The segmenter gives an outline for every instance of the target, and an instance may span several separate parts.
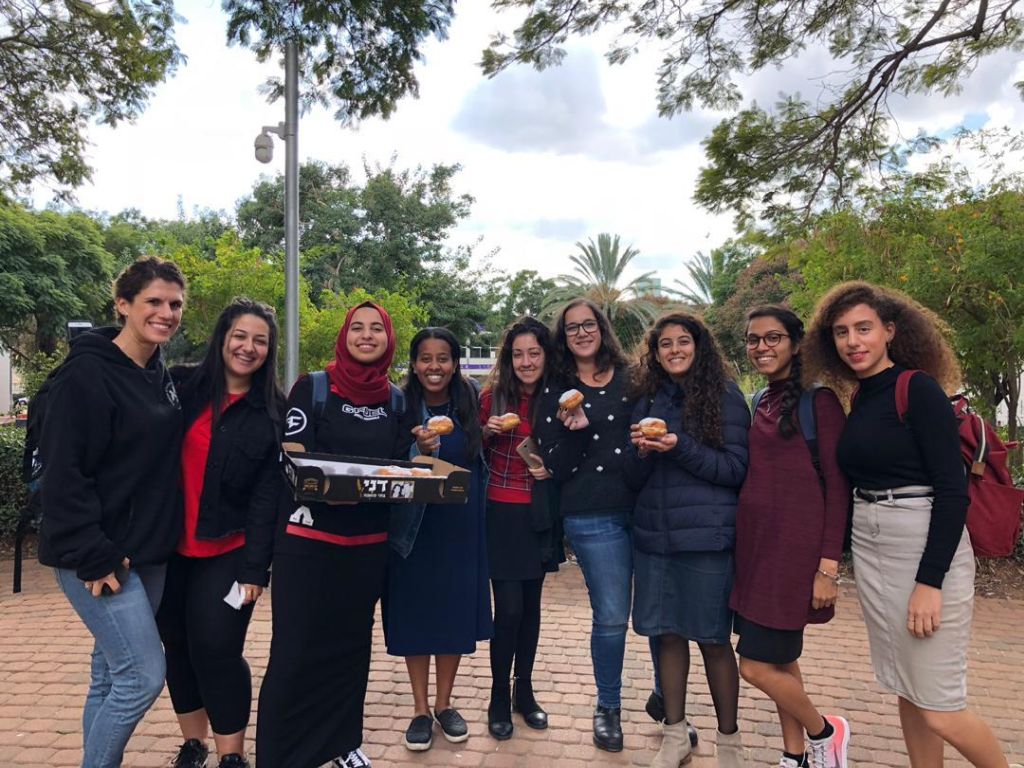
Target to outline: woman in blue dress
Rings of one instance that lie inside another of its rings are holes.
[[[447,741],[460,742],[468,738],[468,727],[450,699],[462,655],[474,653],[477,641],[489,639],[493,634],[485,531],[486,469],[482,457],[477,393],[473,384],[460,373],[458,340],[445,328],[428,328],[419,332],[411,342],[409,378],[405,389],[409,410],[419,414],[422,425],[435,416],[447,416],[455,423],[451,434],[439,435],[425,426],[416,427],[413,454],[431,455],[472,471],[467,503],[418,505],[395,505],[389,536],[393,551],[385,616],[385,631],[388,654],[405,657],[414,697],[414,716],[405,734],[405,746],[414,752],[430,749],[435,719]],[[432,709],[428,696],[430,657],[435,657],[435,695]]]

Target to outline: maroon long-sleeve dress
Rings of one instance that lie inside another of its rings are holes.
[[[759,405],[750,430],[748,473],[739,498],[736,526],[736,575],[729,606],[744,618],[771,629],[801,630],[809,623],[825,623],[834,616],[834,608],[815,610],[811,607],[813,581],[821,558],[840,560],[850,498],[850,488],[836,461],[836,447],[845,423],[845,413],[833,392],[821,388],[814,397],[820,463],[824,479],[824,490],[814,467],[809,449],[799,430],[790,439],[783,438],[778,431],[779,403],[783,382],[773,383]]]

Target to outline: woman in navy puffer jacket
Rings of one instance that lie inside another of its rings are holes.
[[[638,491],[633,520],[635,571],[634,629],[641,635],[656,638],[657,664],[666,712],[664,744],[653,765],[677,767],[691,750],[684,717],[690,641],[699,643],[718,720],[718,765],[730,768],[743,764],[737,718],[739,681],[735,656],[730,642],[732,615],[727,605],[732,586],[736,505],[747,467],[749,411],[742,393],[729,376],[715,340],[703,322],[689,314],[678,312],[663,316],[648,333],[639,351],[635,380],[639,399],[633,414],[630,451],[625,466],[626,481]],[[666,433],[660,436],[644,435],[644,418],[663,419]]]

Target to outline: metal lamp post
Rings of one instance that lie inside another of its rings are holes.
[[[285,60],[285,121],[275,126],[264,126],[254,142],[256,159],[264,163],[269,163],[273,155],[273,142],[269,135],[273,133],[285,141],[285,324],[285,386],[287,391],[298,377],[299,345],[299,321],[298,312],[299,268],[298,225],[299,221],[298,172],[298,48],[294,39],[286,43]]]

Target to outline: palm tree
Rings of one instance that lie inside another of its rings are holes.
[[[601,232],[595,242],[591,237],[588,244],[575,243],[580,252],[569,257],[575,266],[573,274],[564,274],[556,278],[556,286],[545,298],[542,314],[549,317],[557,315],[573,300],[582,297],[589,299],[599,306],[618,331],[633,326],[645,327],[657,314],[658,306],[646,297],[645,285],[649,284],[654,272],[647,272],[621,285],[627,267],[640,251],[629,245],[620,253],[620,237]]]
[[[674,291],[682,299],[698,309],[705,309],[713,303],[712,286],[717,274],[721,269],[721,262],[716,266],[715,261],[712,257],[702,252],[698,252],[692,261],[686,265],[687,271],[693,284],[692,288],[679,279],[674,282],[681,287]]]

